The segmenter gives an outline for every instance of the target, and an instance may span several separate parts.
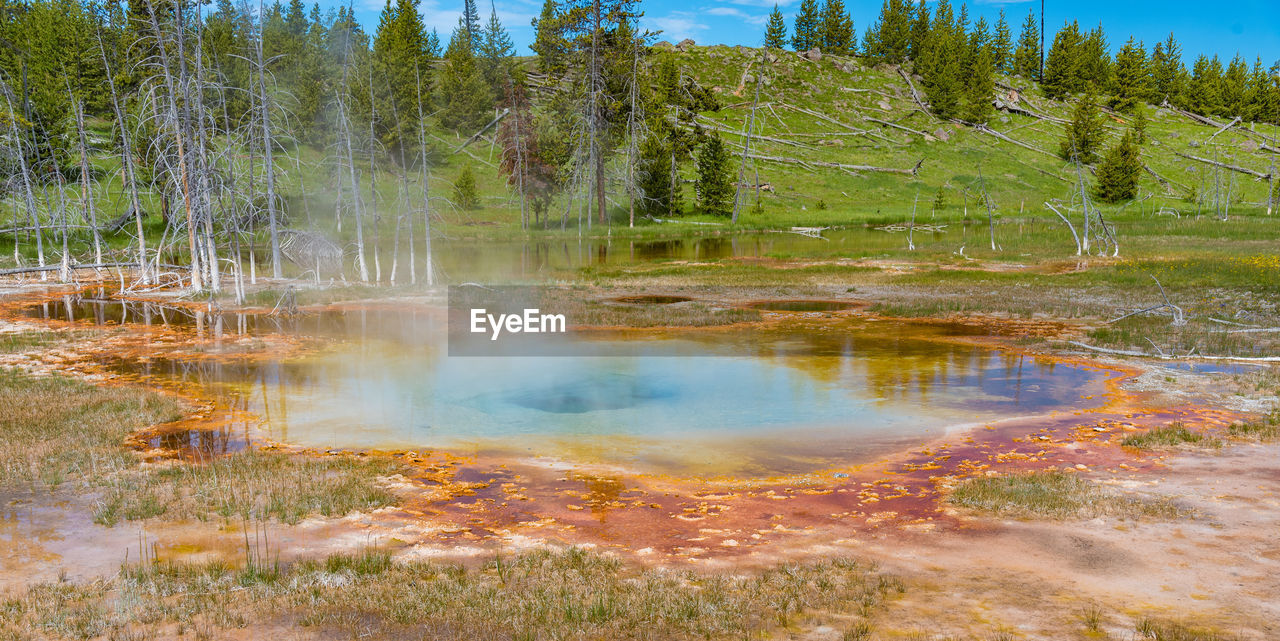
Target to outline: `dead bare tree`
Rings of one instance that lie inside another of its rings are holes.
[[[151,0],[145,0],[151,27],[160,57],[160,72],[165,85],[166,113],[165,122],[176,144],[179,187],[183,198],[190,262],[189,268],[191,288],[197,291],[203,289],[202,276],[199,256],[200,252],[197,246],[186,151],[187,130],[184,119],[180,115],[177,85],[181,85],[185,81],[184,44],[183,31],[181,27],[182,3],[175,5],[178,18],[176,32],[178,66],[177,79],[169,54],[166,33],[161,27],[154,4]]]
[[[730,222],[737,223],[741,198],[741,189],[745,176],[746,163],[749,155],[752,138],[754,131],[755,119],[758,103],[761,80],[759,76],[763,75],[763,69],[757,75],[751,112],[748,119],[747,131],[742,154],[737,182],[735,188],[734,205]]]
[[[146,243],[141,204],[128,124],[118,94],[111,64],[107,56],[100,30],[96,34],[100,54],[102,59],[111,97],[111,105],[121,137],[120,153],[122,164],[121,170],[124,184],[129,196],[129,200],[135,222],[138,245],[138,268],[140,272],[140,278],[143,284],[150,284],[151,280],[147,266]]]
[[[92,175],[89,169],[89,162],[82,102],[71,91],[69,79],[64,77],[71,102],[76,125],[81,177],[80,181],[81,201],[85,219],[91,230],[94,250],[95,263],[103,263],[101,234],[97,224],[96,211],[94,205],[94,197],[92,191]]]
[[[1073,237],[1076,247],[1076,255],[1081,256],[1084,252],[1084,246],[1080,236],[1068,217],[1053,204],[1049,202],[1044,202],[1045,206],[1055,213],[1067,226]]]
[[[20,135],[16,122],[17,118],[8,118],[16,156],[18,160],[20,172],[22,177],[23,193],[27,212],[35,237],[37,252],[38,267],[42,268],[46,266],[43,242],[43,230],[35,200],[31,168],[27,162],[26,153],[23,143],[24,138]],[[0,90],[3,90],[7,109],[10,113],[14,113],[8,85],[6,83]],[[42,281],[47,279],[47,272],[40,271]]]
[[[356,235],[357,267],[361,282],[369,282],[369,275],[366,258],[363,231],[363,215],[359,183],[355,166],[352,139],[353,135],[347,101],[350,51],[350,39],[348,35],[344,48],[341,85],[335,94],[338,110],[339,132],[339,143],[345,156],[346,167],[350,182],[349,187],[351,194],[351,207],[354,217]]]
[[[979,182],[984,204],[988,214],[989,230],[991,250],[997,252],[997,246],[995,238],[994,208],[986,188],[981,166],[979,166]]]
[[[283,278],[280,249],[280,243],[277,219],[275,193],[275,171],[273,159],[273,138],[271,124],[271,97],[266,88],[266,65],[263,55],[263,22],[265,14],[262,1],[259,0],[259,34],[256,45],[258,75],[259,107],[261,111],[260,119],[262,128],[262,144],[264,155],[267,206],[273,278],[278,279]]]
[[[422,84],[420,71],[415,62],[415,77],[417,88],[418,127],[420,155],[420,165],[422,176],[422,214],[424,222],[424,248],[426,264],[426,277],[428,286],[433,286],[435,282],[432,253],[430,195],[429,181],[430,177],[430,168],[426,142],[425,125],[426,116],[423,109],[422,96]]]

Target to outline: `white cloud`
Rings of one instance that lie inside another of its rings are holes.
[[[655,17],[645,16],[642,20],[646,29],[661,30],[666,39],[675,42],[686,39],[693,39],[696,33],[709,29],[708,25],[698,22],[694,13],[681,11],[673,11],[665,16]]]
[[[749,24],[758,25],[764,25],[768,20],[768,15],[753,15],[739,9],[732,7],[714,7],[704,12],[709,15],[733,17]]]

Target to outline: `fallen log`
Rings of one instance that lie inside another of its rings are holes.
[[[461,151],[466,147],[479,138],[488,130],[499,122],[509,113],[509,109],[505,109],[488,123],[464,142],[458,147],[454,149],[452,153],[455,154]]]
[[[880,167],[865,165],[855,165],[812,160],[805,161],[797,159],[775,156],[767,156],[755,154],[748,154],[748,158],[769,162],[799,165],[809,167],[823,167],[854,171],[889,173],[912,176],[916,176],[924,161],[922,158],[912,169]]]
[[[110,263],[80,264],[69,264],[67,268],[71,270],[121,268],[134,268],[138,267],[138,263],[134,262],[114,262]],[[58,271],[62,269],[62,264],[39,267],[19,268],[12,268],[0,270],[0,276],[43,272]],[[174,270],[181,270],[186,268],[174,265],[163,264],[158,267]]]
[[[1270,178],[1271,174],[1266,174],[1246,168],[1203,158],[1192,155],[1179,152],[1175,150],[1171,150],[1176,155],[1186,159],[1195,161],[1244,174],[1252,176],[1260,180],[1266,180]]]
[[[461,151],[473,159],[485,165],[495,169],[498,167],[491,162],[479,157],[472,153],[464,147],[459,147],[457,151],[453,152]],[[435,134],[429,133],[428,135],[438,141],[447,144],[451,142]]]
[[[741,136],[745,137],[747,134],[742,131],[733,129],[726,127],[721,123],[705,116],[698,115],[697,120],[710,123],[711,128],[722,133]],[[771,137],[753,133],[751,137],[759,140],[763,140],[780,144],[798,147],[808,150],[817,150],[813,147],[799,142]],[[679,124],[677,120],[672,116],[667,119],[674,124]]]
[[[1065,341],[1070,344],[1093,351],[1106,354],[1155,358],[1166,360],[1191,360],[1187,357],[1179,357],[1171,355],[1158,355],[1130,350],[1118,350],[1098,347],[1075,341]],[[1271,363],[1280,362],[1280,356],[1274,357],[1244,357],[1226,356],[1200,355],[1193,358],[1200,360],[1219,360],[1249,362],[1266,362]]]
[[[1208,138],[1207,141],[1211,141],[1215,138],[1220,134],[1238,124],[1241,122],[1241,118],[1237,116],[1228,124],[1224,125]]]
[[[935,137],[930,134],[895,123],[874,118],[868,117],[864,117],[864,120],[905,131],[928,139],[932,139]]]
[[[1143,162],[1143,169],[1165,187],[1167,195],[1177,195],[1173,188],[1173,183],[1154,171],[1150,166]],[[1182,189],[1186,190],[1186,186],[1179,185]]]
[[[962,124],[968,125],[976,130],[993,136],[997,138],[1035,152],[1043,154],[1061,160],[1058,155],[1048,151],[1017,140],[1003,134],[995,130],[984,124],[974,124],[961,121],[956,121]]]
[[[928,111],[928,109],[919,96],[915,88],[914,84],[911,80],[908,74],[907,75],[900,66],[896,69],[906,82],[908,86],[913,99],[921,110],[931,117],[934,115]]]
[[[798,107],[785,103],[777,103],[781,106],[795,111],[809,115],[858,133],[868,133],[867,130],[860,129],[815,111],[805,108]]]

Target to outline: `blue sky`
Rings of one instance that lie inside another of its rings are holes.
[[[1189,66],[1197,53],[1218,54],[1228,59],[1240,51],[1250,63],[1259,54],[1268,66],[1280,58],[1280,3],[1276,0],[1229,0],[1220,4],[1180,0],[1081,0],[1072,2],[1046,1],[1046,21],[1050,38],[1065,19],[1076,18],[1087,28],[1102,22],[1114,50],[1131,35],[1146,42],[1148,49],[1172,30],[1184,47],[1184,61]],[[764,23],[776,0],[643,0],[641,8],[646,14],[641,23],[648,29],[663,31],[661,39],[676,41],[689,37],[701,44],[729,44],[760,45]],[[543,0],[492,0],[504,25],[509,29],[522,54],[527,54],[532,35],[530,20],[540,12]],[[971,16],[985,15],[993,25],[1000,8],[1006,11],[1015,39],[1029,9],[1039,10],[1040,0],[978,0],[969,2]],[[421,0],[420,9],[428,28],[436,27],[445,40],[456,22],[463,0]],[[860,35],[877,17],[881,4],[880,0],[845,0]],[[385,0],[350,0],[360,20],[372,32]],[[782,0],[778,2],[790,25],[801,0]],[[490,0],[479,0],[483,19],[488,17]],[[343,0],[321,0],[321,6],[335,6]]]

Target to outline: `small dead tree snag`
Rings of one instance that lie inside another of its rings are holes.
[[[754,132],[756,111],[758,107],[759,93],[761,81],[760,76],[764,75],[762,71],[757,74],[751,112],[748,120],[746,137],[740,164],[738,179],[735,188],[734,205],[730,222],[737,223],[741,200],[741,186],[744,181],[746,165]]]

